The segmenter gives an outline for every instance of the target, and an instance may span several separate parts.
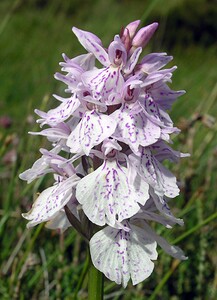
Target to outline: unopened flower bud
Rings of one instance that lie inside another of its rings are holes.
[[[135,36],[136,31],[140,23],[140,20],[136,20],[136,21],[129,23],[125,28],[123,36],[126,32],[127,31],[128,31],[131,39]]]
[[[136,48],[141,47],[145,47],[149,41],[151,37],[152,37],[158,26],[158,23],[156,22],[154,23],[153,23],[140,29],[135,36],[132,41],[132,46]]]

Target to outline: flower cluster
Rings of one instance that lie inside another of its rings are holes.
[[[46,136],[52,145],[52,150],[40,149],[42,156],[34,163],[32,167],[20,175],[20,178],[29,182],[48,173],[54,173],[54,184],[39,195],[29,212],[22,215],[29,221],[27,226],[31,227],[45,221],[48,228],[64,230],[71,226],[78,230],[89,242],[91,256],[94,266],[110,279],[125,287],[131,278],[134,285],[144,280],[152,273],[154,266],[153,260],[157,260],[157,244],[173,257],[180,259],[186,259],[181,249],[170,245],[151,228],[149,221],[159,222],[169,229],[176,223],[182,225],[183,221],[172,214],[168,205],[169,198],[174,198],[180,193],[175,176],[161,163],[167,159],[173,162],[186,155],[172,149],[168,144],[171,143],[170,135],[178,132],[167,112],[176,98],[182,95],[185,91],[172,91],[167,83],[171,82],[172,72],[177,68],[161,69],[173,59],[165,53],[150,53],[139,60],[140,54],[157,28],[157,22],[137,30],[140,21],[134,21],[126,26],[114,39],[107,49],[103,47],[100,39],[94,34],[76,28],[72,30],[87,53],[71,59],[63,54],[64,62],[60,63],[63,74],[57,73],[54,77],[67,85],[68,99],[53,95],[60,103],[57,107],[46,112],[34,110],[40,118],[36,121],[42,126],[47,125],[42,131],[31,133]]]

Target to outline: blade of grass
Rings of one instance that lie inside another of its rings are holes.
[[[212,221],[217,218],[217,212],[214,213],[200,223],[191,228],[187,231],[174,240],[173,239],[173,244],[175,244],[181,241],[187,237],[192,234],[196,231],[202,227],[206,225]]]
[[[146,8],[144,13],[140,19],[142,24],[143,22],[147,21],[146,20],[149,16],[153,10],[156,6],[157,5],[158,5],[161,0],[155,0],[153,1],[154,0],[150,1]]]
[[[22,0],[16,0],[9,11],[8,12],[5,16],[2,22],[1,21],[0,30],[0,35],[1,35],[8,23],[13,14],[14,10],[16,10],[16,8],[24,1]]]

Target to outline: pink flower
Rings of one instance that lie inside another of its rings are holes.
[[[176,224],[183,225],[183,220],[176,218],[172,213],[168,204],[170,198],[174,198],[180,193],[176,178],[162,163],[166,159],[176,163],[180,157],[189,156],[172,149],[167,143],[171,143],[171,133],[179,134],[179,129],[174,126],[168,112],[176,98],[182,95],[184,91],[174,91],[169,88],[173,72],[177,68],[163,69],[173,58],[165,53],[150,53],[139,60],[142,51],[158,27],[157,22],[137,30],[140,20],[129,24],[113,39],[108,48],[104,48],[100,39],[94,34],[73,27],[73,31],[87,53],[72,59],[63,54],[64,62],[60,63],[64,74],[56,73],[55,78],[66,84],[67,99],[54,95],[61,104],[47,112],[35,110],[40,118],[36,122],[45,127],[39,132],[31,132],[32,135],[44,135],[52,145],[51,150],[41,149],[42,157],[37,160],[31,168],[20,174],[20,178],[28,182],[52,172],[54,176],[54,184],[39,195],[29,212],[22,215],[29,221],[27,226],[31,227],[42,222],[47,222],[47,228],[64,230],[72,226],[87,239],[90,240],[90,251],[93,264],[110,279],[125,287],[131,278],[134,285],[150,276],[154,268],[153,261],[157,259],[157,244],[173,257],[180,259],[186,259],[181,249],[170,245],[148,225],[148,221],[157,222],[169,229]]]

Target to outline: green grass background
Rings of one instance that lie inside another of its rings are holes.
[[[170,166],[180,180],[182,194],[170,203],[175,214],[185,219],[185,226],[181,228],[177,226],[170,231],[156,226],[156,230],[173,243],[177,243],[182,247],[189,259],[183,263],[171,258],[161,251],[153,273],[149,279],[135,287],[130,284],[125,290],[109,281],[105,280],[105,299],[149,299],[173,299],[217,299],[216,211],[217,153],[217,128],[216,121],[217,111],[216,54],[216,27],[217,10],[216,1],[200,0],[172,0],[132,1],[98,0],[94,1],[36,0],[0,0],[0,116],[10,116],[12,123],[8,128],[0,127],[0,263],[1,267],[0,280],[0,299],[87,299],[87,259],[85,242],[71,229],[62,234],[48,230],[41,225],[28,231],[25,227],[26,221],[21,218],[21,212],[26,212],[39,192],[49,186],[50,178],[44,178],[29,185],[18,179],[18,174],[31,166],[39,156],[38,148],[48,146],[44,138],[28,136],[27,132],[40,129],[34,124],[35,117],[33,110],[37,108],[47,110],[56,104],[51,95],[55,93],[63,95],[65,86],[54,80],[53,74],[60,69],[57,62],[62,61],[61,53],[65,52],[71,58],[84,51],[71,31],[72,25],[93,32],[101,38],[104,45],[108,45],[114,35],[119,32],[120,28],[133,20],[142,19],[142,26],[157,20],[160,24],[158,31],[145,52],[156,51],[167,52],[174,57],[173,64],[179,66],[173,77],[172,89],[184,89],[188,92],[175,103],[171,112],[175,125],[182,129],[182,133],[174,139],[174,148],[191,153],[191,158],[183,159],[177,166]]]

